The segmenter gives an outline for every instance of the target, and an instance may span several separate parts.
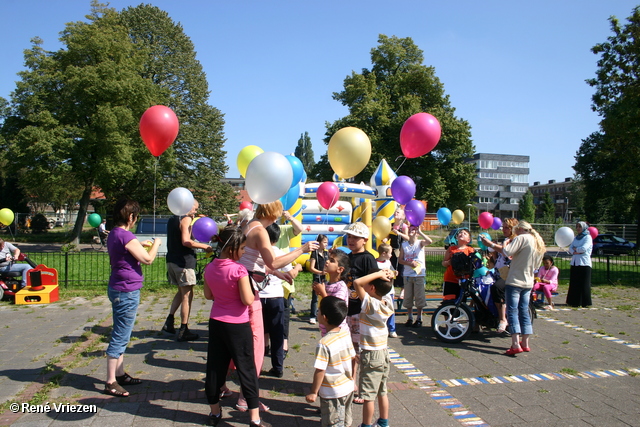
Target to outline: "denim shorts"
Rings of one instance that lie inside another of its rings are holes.
[[[110,358],[118,358],[124,353],[129,342],[136,318],[140,297],[140,290],[128,292],[117,291],[109,287],[108,290],[108,296],[112,304],[113,327],[109,344],[106,353]]]
[[[531,317],[529,311],[529,305],[531,290],[531,288],[523,288],[507,285],[505,288],[505,299],[507,307],[507,318],[512,334],[525,334],[529,335],[533,333]]]

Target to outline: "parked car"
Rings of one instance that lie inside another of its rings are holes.
[[[162,241],[158,251],[159,254],[166,254],[167,250],[167,226],[169,218],[140,218],[137,223],[135,234],[137,239],[141,242],[155,238],[160,237]]]
[[[636,244],[632,243],[627,240],[612,234],[600,234],[593,240],[593,246],[592,255],[619,254],[628,254],[636,250]]]

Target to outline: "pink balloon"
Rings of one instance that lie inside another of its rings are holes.
[[[589,233],[592,239],[595,239],[599,234],[599,232],[597,228],[592,226],[588,228]]]
[[[417,113],[408,118],[403,125],[400,134],[400,143],[403,154],[408,158],[414,158],[422,156],[428,153],[435,148],[439,141],[441,136],[441,128],[440,124],[436,118],[430,114],[426,113]]]
[[[161,105],[155,105],[146,110],[140,120],[139,127],[141,138],[153,156],[158,157],[175,141],[179,131],[179,122],[174,112],[168,107]]]
[[[253,205],[252,202],[248,201],[243,201],[239,206],[239,210],[248,209],[252,210],[253,209]]]
[[[335,205],[338,200],[339,196],[339,190],[337,185],[333,182],[328,181],[323,183],[318,187],[317,192],[317,199],[322,207],[328,210]]]
[[[488,212],[484,212],[479,215],[478,220],[479,226],[483,229],[487,229],[491,227],[493,223],[494,218],[492,214]]]

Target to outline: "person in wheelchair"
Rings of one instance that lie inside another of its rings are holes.
[[[14,262],[20,257],[20,250],[9,242],[6,242],[0,238],[0,273],[10,272],[15,273],[20,273],[21,277],[21,288],[25,287],[27,283],[27,271],[33,268],[28,264],[18,263]]]

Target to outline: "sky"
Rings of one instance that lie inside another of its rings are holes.
[[[595,76],[598,58],[590,49],[612,35],[608,18],[613,15],[624,23],[637,3],[623,0],[542,0],[535,1],[469,0],[396,0],[255,1],[241,0],[146,0],[169,14],[191,39],[207,77],[211,94],[209,102],[224,113],[228,177],[240,177],[236,164],[238,152],[247,145],[256,145],[267,151],[292,154],[302,133],[309,132],[316,160],[326,152],[325,125],[347,115],[349,110],[331,97],[342,89],[345,76],[371,68],[370,50],[377,46],[378,35],[410,37],[424,53],[424,65],[433,66],[458,117],[469,122],[477,153],[530,155],[529,184],[573,177],[575,156],[583,139],[598,130],[599,116],[591,110],[591,97],[595,90],[584,81]],[[31,47],[30,39],[40,36],[47,51],[61,48],[58,38],[66,23],[85,20],[90,10],[90,0],[0,0],[0,37],[1,41],[0,96],[8,100],[24,64],[23,51]],[[133,1],[115,0],[108,4],[118,10],[141,4]]]

